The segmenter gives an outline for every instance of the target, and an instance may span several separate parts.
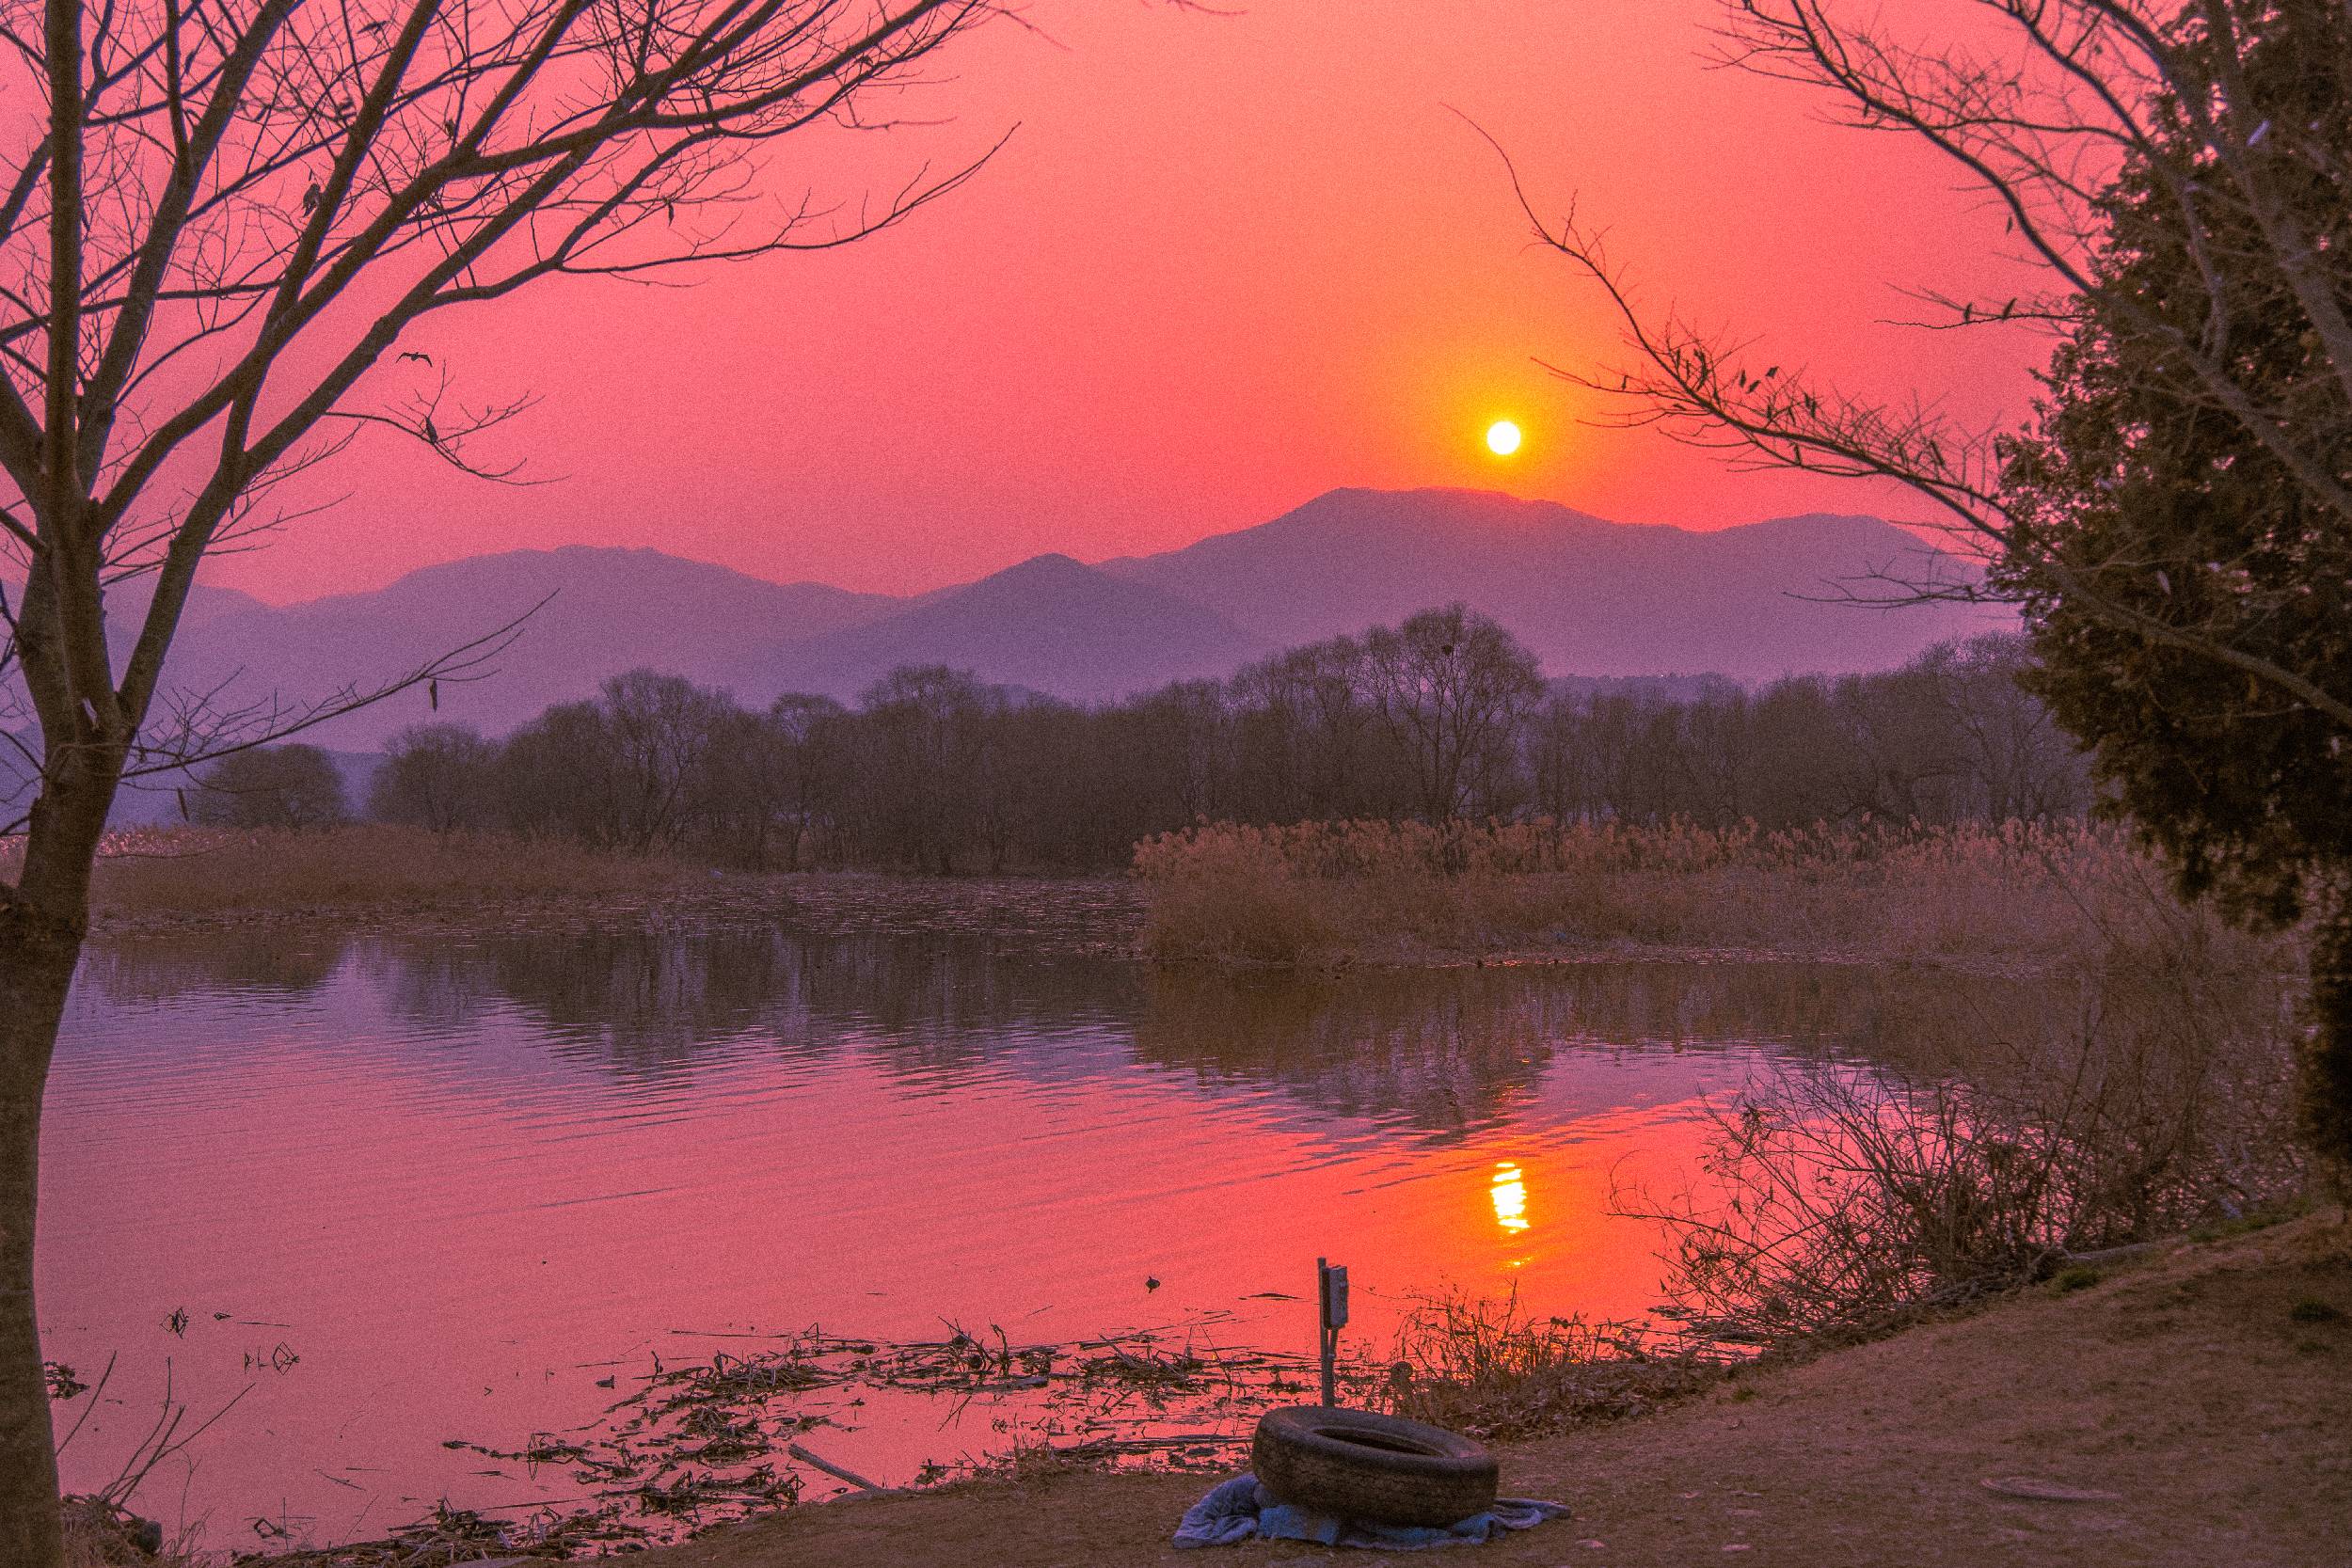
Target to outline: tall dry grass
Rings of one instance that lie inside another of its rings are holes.
[[[132,1513],[119,1503],[97,1497],[73,1497],[64,1499],[65,1568],[184,1568],[195,1560],[184,1544],[164,1541],[159,1528]]]
[[[2236,935],[2203,911],[2184,911],[2167,893],[2160,869],[2114,828],[2090,825],[1820,828],[1799,832],[1599,825],[1344,822],[1278,827],[1204,825],[1139,844],[1133,868],[1151,895],[1143,947],[1152,958],[1282,964],[1402,960],[1558,947],[1736,950],[2033,968],[2193,925],[2209,952],[2236,965],[2284,961],[2280,944]]]
[[[566,843],[485,834],[447,834],[390,824],[359,824],[326,831],[242,831],[190,828],[145,828],[110,832],[102,847],[93,888],[93,908],[102,916],[199,915],[252,910],[285,911],[451,906],[512,899],[644,895],[708,879],[708,873],[666,859],[599,851]],[[22,863],[22,838],[0,841],[0,875],[13,876]]]
[[[1382,1402],[1393,1414],[1492,1439],[1516,1440],[1565,1426],[1632,1417],[1712,1385],[1721,1378],[1727,1358],[1686,1336],[1664,1337],[1644,1325],[1537,1315],[1524,1311],[1516,1294],[1482,1299],[1458,1291],[1418,1298],[1401,1324]]]

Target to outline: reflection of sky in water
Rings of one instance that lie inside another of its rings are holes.
[[[1015,1340],[1079,1338],[1232,1308],[1226,1337],[1304,1350],[1313,1332],[1301,1284],[1319,1254],[1349,1265],[1360,1297],[1351,1345],[1379,1349],[1405,1294],[1455,1284],[1549,1312],[1628,1315],[1655,1299],[1654,1235],[1610,1212],[1624,1187],[1677,1188],[1696,1163],[1699,1099],[1822,1050],[1878,1050],[1890,1027],[1883,998],[1857,975],[1733,966],[1465,971],[1316,982],[1160,975],[1108,962],[1004,959],[982,946],[933,940],[793,941],[769,931],[698,937],[343,941],[279,932],[116,945],[92,956],[56,1068],[45,1136],[41,1289],[49,1354],[89,1371],[120,1351],[115,1395],[67,1458],[72,1482],[100,1481],[150,1416],[165,1356],[200,1413],[245,1384],[244,1359],[290,1351],[203,1449],[186,1494],[218,1546],[246,1545],[253,1517],[284,1513],[331,1536],[396,1524],[441,1495],[478,1504],[530,1482],[438,1448],[448,1436],[504,1443],[593,1417],[613,1369],[708,1352],[688,1333],[805,1327],[929,1336],[941,1319],[1003,1324]],[[829,1457],[898,1471],[987,1446],[987,1432],[884,1429],[828,1434]],[[179,1307],[191,1314],[183,1338],[158,1326]]]

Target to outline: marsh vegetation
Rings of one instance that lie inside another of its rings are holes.
[[[2300,957],[2293,935],[2249,936],[2171,895],[2161,867],[2116,828],[2082,823],[1929,826],[1883,824],[1767,831],[1750,823],[1717,830],[1681,821],[1658,826],[1541,821],[1510,823],[1334,823],[1279,828],[1210,825],[1165,834],[1137,847],[1135,871],[1152,894],[1142,949],[1155,958],[1283,964],[1465,959],[1484,956],[1650,948],[1937,964],[1980,972],[2095,970],[2149,942],[2186,946],[2202,973],[2263,976],[2295,968]]]

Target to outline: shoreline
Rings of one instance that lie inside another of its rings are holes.
[[[1569,1560],[1670,1568],[1723,1556],[1825,1568],[2032,1568],[2065,1560],[2153,1568],[2306,1568],[2324,1560],[2352,1502],[2352,1453],[2334,1439],[2338,1413],[2352,1396],[2352,1215],[2335,1209],[2207,1236],[2174,1236],[1962,1307],[1932,1310],[1859,1341],[1793,1341],[1618,1417],[1574,1418],[1535,1436],[1494,1441],[1507,1494],[1565,1501],[1571,1516],[1482,1547],[1477,1560],[1514,1568],[1553,1568]],[[816,1568],[868,1560],[907,1568],[1167,1568],[1225,1560],[1171,1546],[1177,1518],[1217,1481],[1246,1465],[1108,1468],[1032,1449],[952,1481],[879,1488],[816,1458],[794,1453],[839,1487],[668,1544],[621,1548],[649,1568]],[[477,1556],[405,1557],[430,1568],[580,1560],[528,1539],[468,1538],[462,1512],[446,1542]],[[247,1568],[358,1568],[385,1561],[384,1541],[244,1556]],[[1285,1562],[1312,1556],[1313,1546],[1256,1543],[1237,1549]],[[170,1568],[212,1560],[163,1558]]]
[[[1477,840],[1486,852],[1591,853],[1590,865],[1481,864],[1442,876],[1414,859],[1415,832],[1361,824],[1290,830],[1204,830],[1205,838],[1147,842],[1126,873],[935,877],[874,871],[738,872],[570,845],[365,824],[325,832],[230,833],[190,829],[126,836],[100,868],[90,936],[101,941],[285,926],[468,932],[502,926],[555,934],[673,927],[784,927],[811,936],[934,935],[979,938],[1014,953],[1144,961],[1171,971],[1327,974],[1622,963],[1808,964],[2023,979],[2154,961],[2169,948],[2242,976],[2298,972],[2303,932],[2250,936],[2171,897],[2157,867],[2109,832],[1817,835],[1785,843],[1669,832],[1548,839],[1496,828]],[[1360,867],[1311,863],[1333,844],[1359,854]]]
[[[2043,1284],[1859,1344],[1775,1358],[1657,1410],[1498,1447],[1507,1493],[1566,1500],[1574,1516],[1480,1548],[1479,1561],[1533,1568],[1573,1560],[1656,1568],[1724,1559],[1836,1568],[2028,1568],[2064,1560],[2167,1568],[2307,1568],[2341,1546],[2340,1523],[2352,1510],[2352,1456],[2334,1438],[2336,1414],[2352,1395],[2352,1223],[2330,1213],[2209,1242],[2179,1239],[2100,1271],[2088,1284]],[[857,1560],[940,1568],[984,1560],[1009,1568],[1159,1568],[1222,1559],[1172,1549],[1169,1532],[1210,1482],[1200,1475],[1077,1473],[969,1481],[909,1495],[847,1497],[716,1530],[643,1557],[648,1568],[810,1568]],[[1314,1557],[1313,1547],[1279,1546],[1275,1561]]]
[[[1904,946],[1772,945],[1572,939],[1544,944],[1508,940],[1475,948],[1433,945],[1405,939],[1379,950],[1279,960],[1224,956],[1164,957],[1142,950],[1151,895],[1130,877],[1013,876],[945,879],[892,873],[805,872],[764,875],[723,873],[643,889],[361,898],[313,904],[256,903],[197,909],[103,906],[93,912],[87,941],[96,945],[259,929],[304,929],[457,936],[524,925],[551,937],[633,930],[777,927],[816,939],[935,936],[988,940],[1017,957],[1093,958],[1184,974],[1332,980],[1349,975],[1629,965],[1739,965],[1872,969],[2013,980],[2050,978],[2076,960],[2065,952],[2035,956],[1928,952]]]
[[[778,941],[761,932],[779,930],[818,941],[902,938],[952,940],[967,945],[916,951],[920,962],[953,952],[963,974],[984,988],[993,986],[996,963],[1109,962],[1124,968],[1097,968],[1094,976],[1124,994],[1132,973],[1198,978],[1198,986],[1178,982],[1153,1003],[1198,1026],[1231,1034],[1231,1019],[1215,1009],[1248,993],[1256,977],[1272,980],[1265,992],[1280,999],[1282,982],[1334,988],[1316,1004],[1352,994],[1343,985],[1351,976],[1368,982],[1379,975],[1399,977],[1391,988],[1419,994],[1517,998],[1518,990],[1495,990],[1483,982],[1414,982],[1410,976],[1490,969],[1543,969],[1642,964],[1808,967],[1964,976],[2048,974],[2061,967],[2123,985],[2136,984],[2168,950],[2124,943],[2090,952],[2052,943],[2044,964],[2025,965],[2015,949],[1979,954],[1859,949],[1849,943],[1806,949],[1728,945],[1707,946],[1619,939],[1604,942],[1572,939],[1565,929],[1543,933],[1557,940],[1532,943],[1499,942],[1481,951],[1461,951],[1399,935],[1385,953],[1300,963],[1245,962],[1226,957],[1154,962],[1138,950],[1136,935],[1150,915],[1152,888],[1133,878],[928,878],[862,873],[809,873],[754,876],[691,871],[660,862],[605,859],[575,863],[612,878],[600,885],[564,884],[560,864],[544,883],[532,887],[498,887],[486,874],[469,887],[453,880],[432,886],[429,875],[413,879],[405,896],[358,896],[306,902],[273,895],[280,887],[237,882],[241,900],[201,908],[134,908],[121,901],[107,910],[93,933],[93,943],[188,941],[190,956],[207,936],[320,932],[398,934],[426,948],[453,940],[483,935],[504,946],[528,946],[540,938],[559,947],[568,937],[649,931],[657,958],[671,939],[755,927],[746,940],[719,942],[712,951],[735,951],[747,970],[757,969],[756,955],[781,949]],[[1862,1347],[1799,1354],[1736,1374],[1739,1394],[1702,1392],[1692,1397],[1702,1406],[1746,1405],[1785,1383],[1802,1383],[1807,1368],[1870,1353],[1872,1344],[1931,1344],[1946,1329],[2016,1311],[2040,1314],[2044,1296],[2054,1303],[2100,1301],[2106,1283],[2137,1277],[2148,1269],[2205,1276],[2217,1271],[2281,1277],[2302,1265],[2269,1253],[2270,1243],[2234,1237],[2225,1243],[2156,1243],[2157,1257],[2106,1259],[2066,1273],[2091,1275],[2087,1284],[2022,1288],[1982,1310],[1941,1318]],[[1007,1459],[994,1485],[916,1491],[873,1502],[902,1510],[946,1509],[956,1524],[921,1523],[930,1514],[912,1515],[915,1536],[890,1544],[868,1544],[878,1560],[945,1565],[957,1559],[943,1553],[926,1559],[923,1534],[939,1528],[1020,1531],[1017,1523],[998,1519],[1006,1482],[1016,1495],[1041,1487],[1073,1487],[1109,1515],[1128,1518],[1116,1540],[1096,1543],[1108,1552],[1135,1545],[1136,1498],[1147,1498],[1153,1518],[1177,1486],[1204,1490],[1204,1479],[1192,1473],[1173,1484],[1157,1476],[1072,1474],[1071,1460],[1033,1451]],[[2126,1368],[2153,1401],[2167,1408],[2184,1403],[2184,1386],[2210,1404],[2221,1397],[2206,1385],[2211,1369],[2189,1366],[2202,1356],[2233,1364],[2263,1348],[2258,1330],[2218,1317],[2189,1334],[2179,1311],[2203,1286],[2174,1301],[2169,1297],[2107,1331],[2128,1349],[2143,1340],[2164,1341],[2176,1363]],[[1833,1436],[1858,1408],[1866,1415],[1888,1399],[1887,1386],[1904,1386],[1915,1404],[1958,1397],[1925,1359],[1915,1366],[1908,1353],[1883,1359],[1878,1385],[1843,1386],[1851,1409],[1817,1407],[1807,1418]],[[2094,1359],[2099,1349],[2064,1323],[2042,1323],[2061,1344],[2048,1353],[1992,1331],[1969,1353],[1975,1377],[1996,1380],[2058,1354]],[[1584,1460],[1565,1461],[1559,1455],[1579,1445],[1606,1447],[1616,1439],[1597,1435],[1622,1429],[1586,1424],[1508,1449],[1544,1472],[1581,1477],[1591,1469]],[[2292,1306],[2315,1301],[2328,1312],[2352,1317],[2352,1298],[2336,1288],[2352,1291],[2352,1251],[2339,1221],[2333,1272]],[[1881,1422],[1883,1442],[1935,1441],[1941,1430],[1923,1418],[1907,1425],[1898,1410]],[[852,1553],[839,1543],[839,1556],[762,1556],[715,1563],[712,1568],[786,1568],[792,1563],[840,1560]],[[2323,1359],[2352,1351],[2314,1328],[2293,1347],[2296,1357]],[[795,1526],[790,1522],[815,1511],[799,1510],[771,1523],[755,1524],[707,1539],[793,1528],[820,1537],[836,1527]],[[2220,1441],[2259,1422],[2233,1407],[2196,1442]],[[2278,957],[2280,946],[2235,945],[2226,955],[2245,975],[2250,963]],[[1756,984],[1816,993],[1829,979],[1797,982],[1759,974]],[[839,955],[847,963],[877,962],[887,949],[852,947]],[[333,841],[316,837],[305,849],[316,865],[332,861]],[[221,868],[210,856],[192,856],[168,868],[184,882],[189,865]],[[2278,1368],[2267,1364],[2246,1371],[2245,1386],[2277,1381]],[[1686,1399],[1665,1413],[1642,1418],[1643,1429],[1685,1418],[1673,1413],[1693,1402]],[[1059,1557],[1012,1555],[1001,1560],[1017,1567],[1060,1563]],[[1744,978],[1693,979],[1706,991],[1737,990]],[[1711,1440],[1724,1442],[1724,1432],[1742,1432],[1750,1412],[1736,1412]],[[1161,1559],[1099,1555],[1068,1560],[1113,1564]],[[340,889],[381,894],[383,885],[357,876]],[[1816,1540],[1809,1561],[1844,1561]],[[2320,1228],[2296,1220],[2280,1234],[2300,1236]],[[1215,1005],[1197,1017],[1183,1010],[1189,996],[1197,1008],[1204,997]],[[2108,1421],[2117,1430],[2133,1431],[2128,1409]],[[443,867],[465,847],[442,843]],[[1511,1482],[1512,1490],[1543,1496],[1537,1483]],[[1832,884],[1825,894],[1842,898],[1859,891]],[[951,1501],[969,1493],[970,1518]],[[1498,1561],[1518,1561],[1504,1549],[1488,1548]],[[1649,1465],[1661,1464],[1661,1439],[1651,1445]],[[2094,1379],[2087,1398],[2108,1398]],[[2177,1459],[2193,1457],[2197,1445],[2185,1443]],[[2134,1558],[2120,1560],[2170,1563],[2171,1558]],[[246,845],[243,855],[251,862],[262,846]],[[1761,1551],[1760,1542],[1724,1542]],[[1627,1479],[1628,1497],[1639,1491],[1638,1480]],[[693,1552],[700,1541],[668,1550]],[[678,1568],[691,1568],[699,1560],[681,1558]],[[1684,1540],[1677,1551],[1703,1549]],[[2120,1497],[2127,1495],[2121,1487],[2101,1486]],[[1685,1560],[1667,1553],[1654,1561]],[[1948,978],[1936,994],[1956,989]],[[2313,1317],[2313,1324],[2344,1320]],[[327,1568],[334,1559],[311,1560]],[[598,951],[593,941],[580,951]]]

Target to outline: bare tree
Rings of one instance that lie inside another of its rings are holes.
[[[421,826],[440,833],[489,826],[499,748],[469,726],[444,723],[411,726],[393,736],[369,784],[368,815],[374,819]]]
[[[1257,809],[1275,820],[1323,820],[1352,814],[1363,790],[1364,732],[1373,718],[1361,692],[1362,649],[1354,639],[1343,637],[1282,650],[1237,672],[1232,682],[1233,699],[1245,715],[1243,744],[1264,795]]]
[[[842,727],[848,709],[832,698],[787,692],[772,703],[765,721],[775,747],[782,752],[780,818],[787,833],[785,870],[800,870],[803,849],[812,845],[838,805],[844,748]]]
[[[710,764],[730,719],[740,712],[723,693],[700,689],[682,677],[638,669],[604,681],[598,705],[611,768],[618,787],[609,842],[637,852],[675,846],[692,827],[710,784]]]
[[[1751,71],[1826,89],[1831,115],[1858,130],[1915,138],[1946,156],[2000,214],[2010,250],[2040,286],[2010,297],[1977,299],[1914,291],[1925,330],[2069,332],[2088,294],[2122,312],[2151,354],[2183,369],[2211,410],[2271,457],[2315,512],[2352,528],[2352,484],[2331,447],[2337,436],[2283,398],[2246,358],[2240,309],[2249,283],[2300,313],[2344,399],[2352,398],[2352,301],[2344,296],[2342,246],[2312,228],[2292,191],[2312,166],[2345,190],[2338,127],[2300,123],[2235,64],[2253,27],[2243,0],[1952,0],[1939,24],[1905,25],[1885,8],[1831,0],[1725,0],[1721,58]],[[2080,610],[2132,636],[2222,664],[2349,727],[2352,697],[2269,656],[2219,617],[2204,624],[2153,613],[2040,538],[2029,508],[2003,483],[2013,428],[1966,426],[1922,396],[1891,402],[1847,394],[1737,339],[1644,307],[1597,230],[1576,217],[1547,218],[1522,185],[1518,194],[1539,240],[1595,281],[1616,314],[1632,358],[1608,370],[1556,368],[1559,374],[1614,402],[1618,424],[1655,427],[1749,466],[1898,483],[1928,499],[1959,550],[1979,560],[2033,562]],[[2155,182],[2150,194],[2200,268],[2196,309],[2102,288],[2114,183],[2127,165]],[[1980,582],[1915,579],[1897,570],[1854,591],[1875,603],[1983,594]],[[1951,45],[1955,22],[1979,23],[1982,42]],[[2342,0],[2296,0],[2307,8],[2342,11]]]
[[[1512,754],[1520,720],[1544,695],[1536,660],[1498,624],[1458,603],[1412,615],[1395,628],[1374,627],[1363,640],[1363,675],[1377,713],[1411,758],[1418,806],[1424,820],[1438,824],[1461,815],[1474,785],[1494,758]]]
[[[864,808],[882,851],[901,863],[944,876],[954,875],[956,855],[971,839],[976,798],[970,784],[981,766],[985,720],[1004,703],[1000,692],[978,682],[972,673],[940,665],[897,667],[861,694],[866,773],[874,784]]]
[[[988,0],[356,0],[329,8],[296,0],[3,0],[0,9],[0,87],[18,106],[0,162],[0,535],[24,569],[21,599],[0,603],[0,675],[19,683],[37,722],[39,784],[17,881],[0,889],[0,1565],[46,1568],[60,1559],[54,1465],[32,1292],[39,1114],[56,1031],[87,924],[90,868],[123,777],[300,729],[384,688],[297,711],[220,712],[164,686],[168,653],[200,562],[287,515],[271,492],[371,429],[403,434],[458,468],[498,475],[471,439],[516,410],[463,402],[453,370],[395,347],[412,323],[563,275],[643,277],[685,263],[846,243],[901,218],[971,172],[920,175],[885,200],[847,212],[771,199],[764,152],[802,129],[887,124],[887,97],[938,50],[996,9]],[[110,646],[105,590],[144,574],[152,598],[128,648]],[[420,663],[414,684],[464,673],[481,648]]]

